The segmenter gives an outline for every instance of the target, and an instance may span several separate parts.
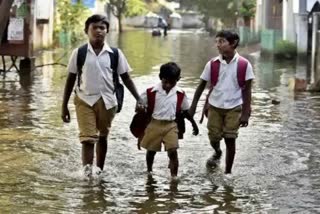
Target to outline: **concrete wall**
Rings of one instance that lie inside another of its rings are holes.
[[[45,4],[43,0],[37,0],[35,1],[34,12],[34,17],[33,38],[33,44],[35,49],[43,48],[52,45],[53,41],[53,33],[54,11],[54,1],[52,0],[46,0]]]
[[[283,40],[287,40],[293,43],[296,43],[296,38],[295,17],[293,11],[293,1],[295,0],[289,0],[287,1],[283,1]]]
[[[180,14],[182,18],[182,28],[200,28],[204,26],[204,23],[202,21],[202,15],[195,13],[180,13]]]
[[[308,44],[308,14],[296,14],[295,16],[296,24],[295,24],[297,28],[296,27],[297,41],[296,41],[298,52],[301,53],[305,53],[307,52]]]

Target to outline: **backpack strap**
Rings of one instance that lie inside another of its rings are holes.
[[[176,111],[177,113],[181,112],[182,103],[185,96],[185,94],[186,93],[177,91],[177,102]]]
[[[237,78],[239,86],[242,90],[244,88],[245,84],[246,73],[248,62],[244,57],[240,56],[239,55],[237,66]],[[211,64],[211,86],[212,88],[217,84],[219,77],[220,60],[215,60],[214,62],[212,59]]]
[[[153,87],[146,89],[147,97],[147,101],[148,105],[147,108],[147,112],[151,115],[153,112],[155,104],[156,92],[157,91],[152,91],[153,89]],[[183,100],[185,96],[185,92],[177,92],[177,102],[176,111],[178,114],[181,110]]]
[[[219,60],[212,60],[211,63],[211,86],[212,88],[217,84],[219,76],[220,62]]]
[[[147,94],[147,104],[148,102],[147,110],[148,114],[152,115],[154,108],[155,104],[155,100],[156,92],[151,90],[153,90],[153,87],[150,88],[148,88],[146,92]]]
[[[88,44],[86,44],[82,45],[82,46],[78,48],[77,59],[77,84],[80,89],[81,76],[82,74],[82,69],[85,62],[88,48]]]
[[[116,48],[111,47],[111,48],[113,52],[114,53],[109,52],[110,62],[111,68],[113,71],[113,79],[114,85],[120,84],[119,83],[119,76],[117,72],[118,67],[118,63],[119,57],[118,49]]]
[[[244,57],[240,56],[239,55],[238,61],[237,76],[239,87],[242,89],[244,89],[245,85],[246,77],[246,73],[248,62]]]

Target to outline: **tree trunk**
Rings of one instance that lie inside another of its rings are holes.
[[[10,13],[10,9],[14,1],[15,0],[2,0],[0,6],[0,43],[2,40],[3,34],[5,30],[9,17]]]
[[[119,33],[122,33],[123,32],[122,23],[122,19],[121,15],[118,17],[118,21]]]
[[[244,21],[244,25],[247,27],[250,27],[251,18],[249,16],[245,16],[243,17]]]

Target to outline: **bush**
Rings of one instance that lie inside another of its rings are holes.
[[[297,53],[297,46],[293,43],[289,41],[285,40],[281,40],[276,43],[275,54],[277,56],[282,58],[291,59],[296,57]]]

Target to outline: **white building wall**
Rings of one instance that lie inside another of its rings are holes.
[[[306,53],[307,52],[308,32],[308,15],[306,12],[305,14],[299,13],[301,14],[296,14],[295,18],[296,22],[296,24],[297,30],[296,28],[297,36],[297,44],[298,52],[302,53]]]
[[[291,42],[296,43],[296,35],[295,22],[293,1],[296,1],[294,0],[289,0],[287,1],[283,1],[283,40],[287,40]]]

